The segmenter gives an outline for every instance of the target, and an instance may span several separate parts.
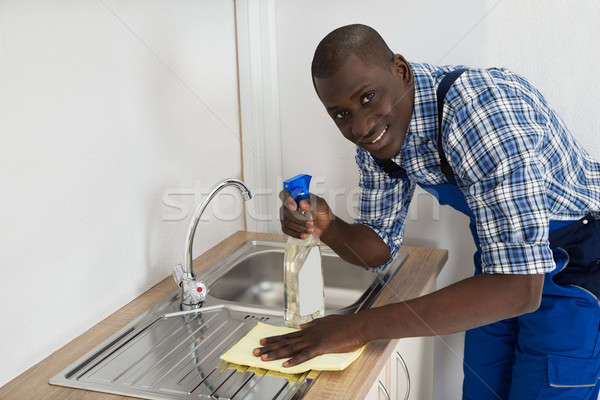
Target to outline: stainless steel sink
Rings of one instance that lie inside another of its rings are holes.
[[[241,338],[260,320],[282,325],[283,305],[282,268],[284,243],[273,241],[247,241],[199,276],[208,284],[209,290],[204,306],[215,306],[211,310],[183,316],[164,318],[165,313],[180,311],[179,291],[132,322],[50,380],[52,384],[151,399],[274,399],[281,400],[301,398],[312,382],[303,375],[288,379],[271,375],[265,371],[251,371],[228,369],[219,360],[219,355]],[[370,305],[381,289],[406,258],[406,254],[400,253],[386,269],[377,273],[344,262],[328,248],[322,248],[327,312],[355,312]]]
[[[224,264],[233,266],[210,286],[210,294],[215,298],[228,301],[265,307],[270,308],[283,309],[284,303],[283,267],[284,249],[284,244],[276,243],[253,242],[246,254],[237,258],[234,263],[224,260]],[[369,287],[378,280],[378,275],[370,270],[347,263],[328,248],[324,247],[322,253],[323,272],[325,285],[325,307],[328,312],[339,312],[350,308],[354,308],[364,295],[369,293]]]

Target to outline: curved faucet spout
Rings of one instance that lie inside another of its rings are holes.
[[[194,279],[195,277],[192,266],[192,253],[194,236],[199,222],[207,206],[219,191],[228,186],[235,186],[240,192],[245,201],[252,198],[252,194],[246,185],[242,181],[231,178],[216,184],[211,190],[208,195],[201,204],[198,205],[194,211],[188,229],[186,239],[184,273],[188,279]]]

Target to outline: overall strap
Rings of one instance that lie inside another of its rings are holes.
[[[438,86],[436,93],[437,103],[437,114],[438,126],[437,147],[440,159],[441,172],[445,175],[449,183],[456,184],[455,176],[443,150],[442,141],[442,125],[444,101],[448,91],[454,82],[466,69],[458,69],[449,72],[446,74]]]
[[[448,91],[454,82],[466,69],[457,69],[446,74],[438,86],[436,93],[437,105],[438,115],[437,113],[438,130],[437,147],[441,162],[441,169],[449,183],[455,184],[456,180],[451,168],[443,151],[441,130],[442,126],[443,106],[445,97]],[[381,159],[373,157],[376,163],[391,179],[402,179],[407,178],[407,173],[402,167],[390,159]]]

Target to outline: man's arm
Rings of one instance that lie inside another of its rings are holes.
[[[341,258],[352,264],[364,266],[378,266],[387,262],[390,256],[390,249],[374,230],[362,224],[349,224],[337,217],[334,217],[328,227],[321,236],[321,240],[337,253]]]
[[[292,237],[303,238],[311,234],[316,235],[342,258],[350,263],[366,267],[378,267],[389,261],[401,244],[407,212],[416,187],[415,182],[391,179],[375,164],[371,156],[362,149],[357,148],[356,162],[359,170],[359,188],[358,215],[354,223],[347,223],[333,214],[324,199],[311,193],[310,200],[301,200],[298,205],[287,191],[283,191],[279,194],[282,201],[281,213],[282,231]],[[310,221],[305,215],[312,215]]]
[[[361,315],[364,336],[367,341],[385,338],[413,337],[449,334],[464,331],[500,320],[535,311],[539,307],[544,279],[544,274],[526,275],[496,274],[483,274],[468,278],[427,295],[403,302],[368,310]]]
[[[282,202],[281,211],[282,231],[291,236],[304,239],[308,234],[314,234],[337,253],[343,259],[353,264],[364,266],[378,266],[387,262],[390,257],[390,249],[377,233],[365,225],[359,224],[349,224],[334,215],[324,199],[311,193],[310,200],[300,200],[299,207],[287,191],[282,191],[280,195]],[[303,215],[302,211],[311,212],[311,219]]]
[[[372,340],[448,334],[463,331],[533,311],[539,307],[544,279],[544,275],[518,275],[484,274],[469,278],[427,295],[404,302],[396,303],[350,315],[332,315],[312,321],[302,326],[302,330],[290,334],[262,339],[260,343],[263,347],[254,350],[254,355],[260,356],[264,361],[292,357],[282,365],[287,367],[299,364],[320,354],[352,351]]]

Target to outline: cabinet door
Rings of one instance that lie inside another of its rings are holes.
[[[390,363],[391,380],[390,391],[393,400],[433,400],[433,339],[429,337],[425,338],[407,338],[399,340],[394,353],[391,358]]]
[[[367,394],[364,400],[392,400],[389,387],[390,365],[389,359],[382,369],[379,375],[374,382],[371,388]]]

